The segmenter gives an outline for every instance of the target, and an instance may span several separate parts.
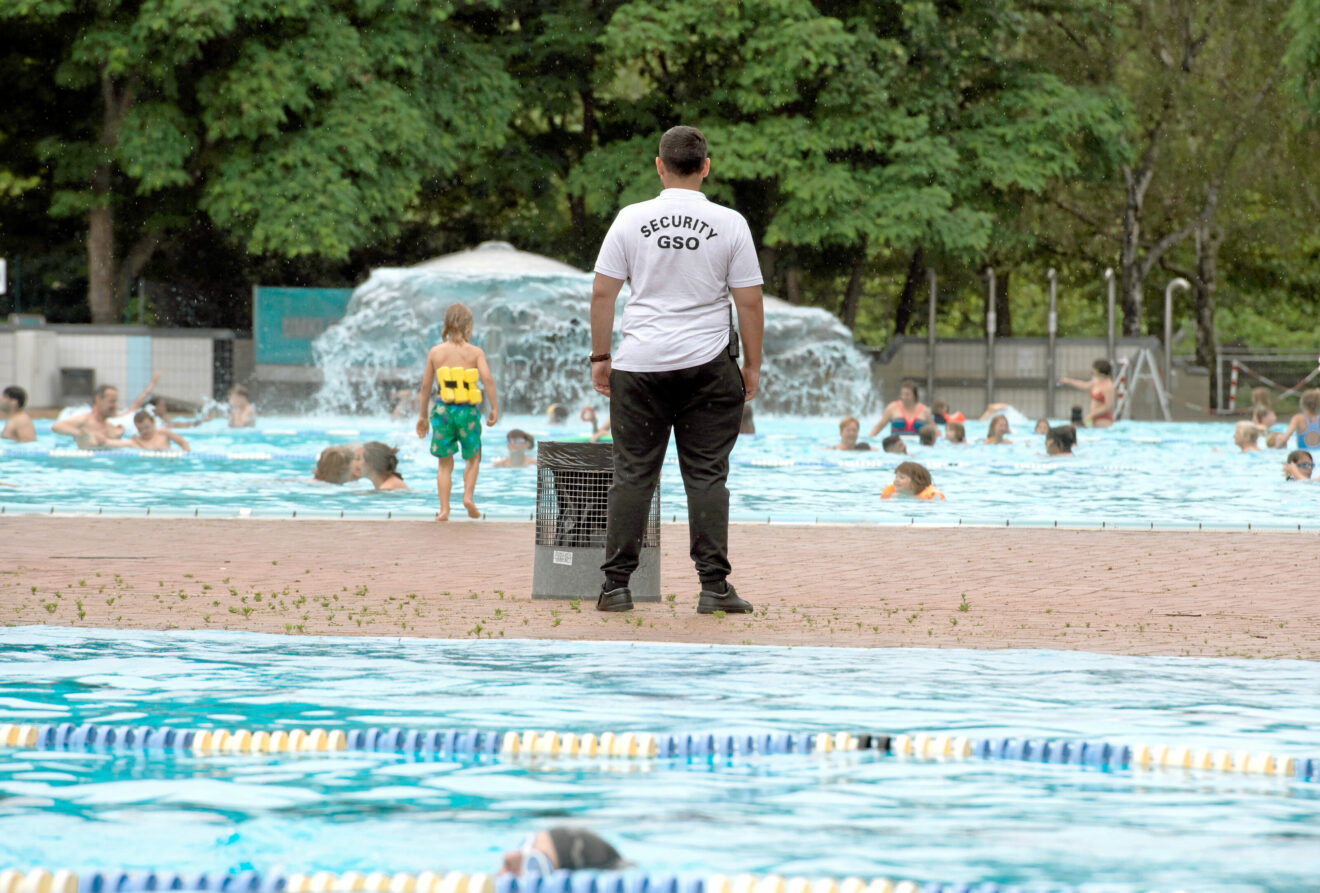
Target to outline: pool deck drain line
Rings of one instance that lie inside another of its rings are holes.
[[[1320,758],[1298,758],[1266,752],[1216,750],[1186,745],[1112,744],[1108,741],[1039,739],[1014,737],[978,738],[934,732],[892,735],[844,732],[826,733],[694,734],[600,733],[433,730],[392,728],[284,730],[201,730],[66,723],[57,725],[0,724],[0,747],[30,750],[73,751],[132,751],[147,754],[233,755],[283,753],[380,752],[458,757],[474,756],[580,758],[647,760],[710,756],[797,755],[862,752],[926,761],[991,760],[1061,765],[1107,770],[1189,770],[1258,775],[1320,783]]]
[[[237,873],[105,872],[78,873],[64,868],[53,872],[40,868],[27,871],[0,869],[0,893],[146,893],[150,891],[206,891],[213,893],[1024,893],[1024,887],[984,882],[978,884],[900,881],[883,878],[816,878],[745,874],[696,876],[561,870],[547,876],[424,871],[416,874],[376,872],[261,874],[250,870]],[[1031,893],[1065,893],[1073,888],[1032,886]]]

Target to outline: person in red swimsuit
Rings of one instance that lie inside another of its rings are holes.
[[[1112,366],[1107,360],[1099,359],[1093,363],[1093,375],[1089,381],[1067,378],[1060,378],[1058,383],[1089,392],[1090,401],[1090,410],[1083,418],[1083,424],[1091,427],[1104,428],[1113,425],[1116,400],[1114,384],[1112,378]]]
[[[925,405],[918,402],[918,384],[910,379],[904,379],[899,385],[899,399],[890,402],[885,408],[880,418],[870,432],[870,437],[876,437],[887,423],[892,425],[892,434],[917,434],[922,425],[932,421],[931,410]]]

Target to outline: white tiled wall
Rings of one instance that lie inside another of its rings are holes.
[[[211,398],[213,383],[213,340],[209,338],[157,337],[152,339],[151,350],[151,367],[163,374],[155,390],[161,395],[193,403],[201,403],[203,398]]]
[[[120,392],[121,401],[125,403],[132,400],[136,393],[127,393],[127,342],[123,335],[97,334],[84,335],[61,332],[58,341],[59,367],[64,368],[94,368],[96,372],[95,383],[97,387],[106,384],[115,386]]]
[[[0,332],[0,388],[17,383],[15,379],[14,364],[14,332]]]

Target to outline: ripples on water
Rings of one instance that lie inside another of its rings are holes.
[[[1223,775],[1105,773],[1013,763],[915,764],[855,755],[593,765],[572,761],[447,763],[376,754],[148,759],[130,754],[0,753],[0,864],[200,870],[490,870],[524,830],[568,819],[600,830],[646,870],[882,875],[938,880],[1095,884],[1087,889],[1307,889],[1320,874],[1320,786]],[[307,639],[220,633],[113,633],[25,628],[0,631],[0,722],[97,722],[220,727],[376,726],[676,731],[956,730],[968,734],[1057,736],[1320,755],[1319,669],[1312,663],[1118,657],[1059,652],[808,649],[530,642],[468,643],[370,639]]]

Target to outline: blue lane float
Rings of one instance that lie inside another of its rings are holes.
[[[103,753],[130,752],[145,756],[172,755],[206,756],[293,753],[366,752],[400,754],[410,758],[459,760],[497,757],[505,759],[584,758],[651,760],[728,759],[770,756],[857,753],[926,761],[987,760],[1062,765],[1101,771],[1192,770],[1268,776],[1320,783],[1320,757],[1298,758],[1259,752],[1212,750],[1181,745],[1128,745],[1099,740],[1068,740],[1013,737],[974,738],[938,733],[890,734],[862,732],[807,733],[767,732],[660,734],[625,732],[591,733],[376,727],[354,729],[224,730],[62,723],[58,724],[0,724],[0,748]]]

